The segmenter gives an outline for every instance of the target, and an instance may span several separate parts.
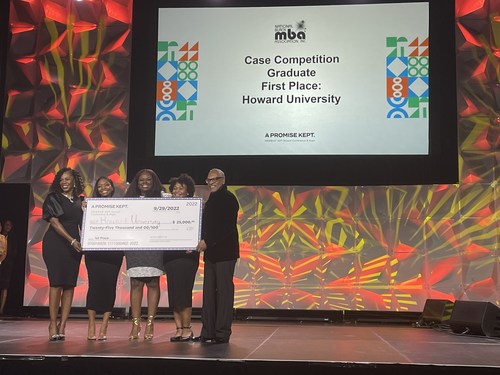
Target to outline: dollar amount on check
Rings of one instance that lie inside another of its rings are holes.
[[[201,236],[201,222],[202,198],[87,198],[84,213],[82,229],[82,247],[84,251],[103,250],[195,250]]]

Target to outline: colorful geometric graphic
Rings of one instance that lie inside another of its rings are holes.
[[[388,53],[386,60],[386,68],[387,102],[390,107],[387,114],[387,118],[428,118],[429,90],[429,68],[428,37],[420,42],[418,37],[410,41],[405,37],[386,37],[386,46]]]
[[[188,121],[194,119],[194,110],[192,107],[197,105],[198,95],[199,42],[191,45],[187,43],[180,44],[174,41],[159,41],[158,46],[157,77],[157,89],[156,96],[157,100],[156,113],[156,119],[158,122],[169,121]]]
[[[500,88],[497,81],[500,68],[500,19],[498,15],[498,2],[456,0],[457,93],[450,91],[450,96],[458,96],[458,120],[460,182],[450,185],[386,186],[230,186],[240,204],[238,223],[241,245],[241,256],[235,272],[236,308],[393,311],[423,311],[426,299],[477,300],[500,304]],[[121,196],[126,186],[130,77],[132,0],[98,0],[81,2],[56,0],[11,0],[10,20],[11,44],[8,54],[5,91],[6,103],[2,139],[2,183],[30,183],[31,188],[24,301],[25,306],[47,306],[49,291],[45,265],[41,256],[42,238],[48,224],[41,219],[41,207],[55,173],[65,165],[78,169],[84,177],[88,196],[97,176],[106,175],[112,178]],[[410,98],[420,98],[426,94],[411,85],[424,75],[426,42],[391,40],[392,61],[405,66],[400,72],[391,66],[391,78],[401,78],[401,95],[407,98],[406,114],[424,116],[425,102],[418,102],[418,107],[409,107]],[[188,120],[195,86],[188,83],[191,93],[178,89],[193,79],[179,79],[178,63],[196,62],[194,44],[163,47],[166,67],[161,72],[164,81],[177,81],[177,85],[166,86],[186,103],[184,110],[172,109],[176,119],[183,110]],[[129,307],[129,280],[122,270],[118,281],[116,307]],[[83,259],[74,299],[74,307],[85,306],[87,275]],[[201,261],[193,295],[193,307],[201,307],[204,265]],[[166,287],[168,280],[162,276],[160,306],[168,306]],[[209,195],[206,186],[197,186],[196,194],[204,199]],[[184,65],[182,71],[189,75],[189,65]]]

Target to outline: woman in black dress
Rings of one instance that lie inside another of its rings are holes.
[[[176,334],[169,339],[173,342],[181,342],[190,341],[193,337],[193,333],[191,329],[192,303],[192,292],[199,263],[199,253],[196,251],[189,250],[185,251],[166,251],[164,256],[167,279],[167,287],[169,304],[173,311],[174,319],[176,326]],[[182,174],[179,176],[170,180],[169,190],[173,197],[193,197],[195,192],[195,184],[193,179],[187,174]]]
[[[85,253],[85,262],[88,274],[88,288],[86,304],[89,319],[87,340],[107,340],[107,328],[116,297],[117,278],[120,270],[123,258],[123,251],[89,251]],[[111,198],[114,194],[115,190],[113,182],[107,177],[102,177],[98,178],[95,184],[92,197]],[[103,317],[102,323],[97,338],[96,335],[96,316],[97,312],[102,313]]]
[[[57,173],[51,185],[48,195],[43,204],[42,218],[51,224],[43,237],[42,250],[43,258],[47,268],[50,289],[49,293],[49,312],[50,316],[49,333],[49,341],[65,340],[65,328],[71,308],[81,260],[80,229],[83,215],[80,195],[84,189],[82,177],[78,172],[70,168],[62,168]],[[59,323],[57,322],[59,307],[61,308],[61,315]]]
[[[160,276],[164,273],[163,266],[163,251],[135,250],[126,250],[125,255],[127,266],[127,274],[130,278],[130,299],[132,322],[132,328],[129,337],[130,341],[138,339],[141,328],[140,321],[144,284],[147,288],[147,322],[144,334],[144,339],[149,340],[153,339],[153,332],[154,328],[153,323],[158,307],[160,296],[160,287],[159,282]],[[155,172],[149,169],[142,169],[133,178],[125,195],[127,197],[162,197],[165,190],[159,178]]]

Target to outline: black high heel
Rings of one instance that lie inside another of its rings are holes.
[[[181,342],[183,342],[192,341],[194,336],[192,331],[191,330],[191,326],[187,326],[189,327],[182,327],[183,331],[185,329],[189,329],[191,331],[189,335],[190,336],[180,336],[178,341]]]
[[[181,334],[177,336],[178,335],[171,337],[170,336],[170,341],[173,342],[179,342],[181,340],[182,334],[182,328],[184,327],[176,327],[176,333],[177,335],[177,331],[181,330]]]

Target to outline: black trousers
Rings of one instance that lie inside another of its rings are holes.
[[[201,317],[202,325],[201,336],[207,338],[218,338],[228,340],[231,334],[231,329],[233,317],[234,289],[233,276],[237,260],[233,260],[217,262],[212,262],[205,259],[204,264],[203,297],[203,301]]]

